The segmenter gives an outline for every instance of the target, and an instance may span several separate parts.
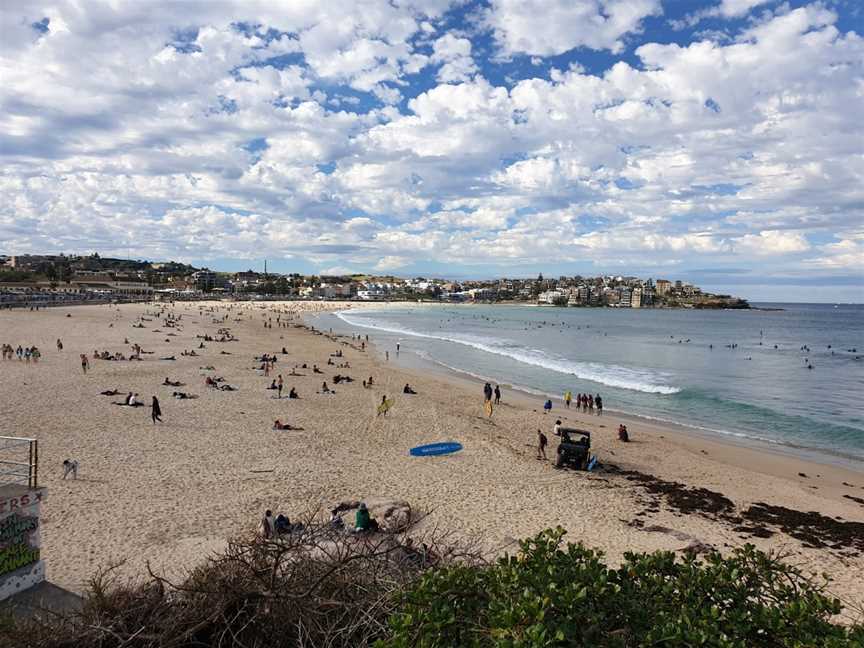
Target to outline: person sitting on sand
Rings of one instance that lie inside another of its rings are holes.
[[[206,376],[208,377],[205,377],[205,385],[209,387],[215,387],[217,386],[216,381],[214,381],[210,376]]]
[[[269,390],[276,390],[277,388],[276,380],[274,379],[271,383],[271,385],[266,388]]]
[[[552,403],[551,399],[547,399],[543,406],[544,412],[544,414],[548,414],[551,411],[552,407]]]
[[[619,441],[625,442],[629,442],[629,434],[626,425],[620,424],[618,430],[618,435]]]
[[[357,510],[355,518],[355,532],[361,532],[378,531],[378,522],[370,516],[368,509],[365,503],[361,502]]]
[[[299,399],[299,396],[295,388],[292,387],[290,391],[289,390],[288,398],[291,399]]]
[[[372,386],[374,385],[374,381],[372,376],[370,376],[366,382],[367,386],[371,387]]]
[[[280,513],[276,518],[274,522],[274,530],[277,535],[280,535],[286,533],[290,533],[291,529],[291,525],[290,521],[288,517]]]
[[[403,389],[403,394],[417,394],[417,392],[412,388],[411,388],[409,384],[405,384],[404,388]]]
[[[320,374],[324,373],[317,367],[318,366],[313,364],[313,373]]]
[[[331,391],[328,386],[325,380],[322,385],[321,392],[321,393],[325,393],[327,394],[331,393]]]

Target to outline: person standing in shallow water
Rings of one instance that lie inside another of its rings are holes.
[[[161,422],[161,408],[158,400],[155,394],[152,398],[151,411],[151,415],[154,425],[157,421]]]

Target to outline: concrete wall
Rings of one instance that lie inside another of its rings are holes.
[[[41,503],[45,495],[45,489],[31,489],[17,485],[0,486],[0,601],[30,588],[45,580],[45,567],[41,557]]]

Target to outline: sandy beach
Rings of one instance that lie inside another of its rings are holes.
[[[176,575],[220,548],[228,537],[253,530],[265,508],[291,515],[346,499],[388,496],[431,512],[427,522],[479,539],[492,553],[547,527],[564,526],[570,538],[602,549],[614,560],[627,551],[679,550],[701,544],[723,550],[749,542],[762,549],[783,550],[791,562],[832,577],[831,591],[848,603],[864,603],[864,532],[864,473],[691,436],[679,429],[607,412],[602,418],[557,407],[547,416],[539,400],[507,390],[490,419],[483,412],[482,383],[396,367],[368,345],[364,352],[351,337],[336,339],[300,328],[302,310],[345,308],[325,303],[246,303],[233,305],[179,303],[165,310],[181,317],[178,327],[167,328],[157,315],[145,315],[144,328],[132,328],[142,314],[160,311],[159,305],[92,306],[0,312],[0,343],[39,347],[43,357],[37,364],[6,360],[0,363],[0,435],[36,437],[39,441],[41,484],[48,488],[42,533],[49,580],[79,592],[98,568],[123,560],[122,575],[135,576],[149,562],[154,569]],[[554,418],[592,431],[593,450],[608,468],[594,474],[554,469]],[[465,449],[447,457],[411,458],[409,447],[439,441],[458,441]],[[141,361],[92,359],[94,350],[128,355],[136,342],[147,352]],[[278,399],[267,387],[278,374],[300,394],[298,400]],[[80,461],[79,479],[62,481],[62,461],[68,457]],[[254,358],[264,353],[277,355],[276,368],[265,378]],[[549,436],[548,461],[536,460],[536,429]],[[204,386],[205,377],[221,376],[237,391],[221,391]],[[131,390],[148,406],[136,408],[114,406]],[[201,343],[200,335],[218,336],[227,327],[238,341]],[[149,404],[155,394],[161,403],[163,423],[151,422]],[[327,365],[328,357],[340,349],[350,370]],[[620,444],[616,434],[619,422],[626,422],[633,441]],[[395,401],[387,417],[375,415],[383,395]],[[273,431],[274,419],[304,428],[300,431]],[[333,385],[336,373],[353,377],[353,383]],[[175,400],[174,390],[197,395],[196,399]],[[365,390],[360,381],[374,375],[375,387]],[[90,370],[82,374],[81,353],[88,355]],[[324,379],[336,394],[318,394]],[[290,328],[279,327],[276,318],[292,318]],[[183,387],[162,386],[164,378],[184,383]],[[306,363],[299,376],[289,376],[292,367]],[[102,396],[99,392],[115,388],[121,396]],[[418,394],[401,394],[407,382]],[[313,362],[325,373],[312,373]],[[180,354],[195,349],[195,358]]]

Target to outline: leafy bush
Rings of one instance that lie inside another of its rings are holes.
[[[841,602],[825,595],[823,586],[811,583],[798,570],[748,545],[725,558],[714,552],[701,561],[692,554],[678,560],[673,553],[628,554],[619,569],[611,569],[602,562],[602,554],[578,544],[563,544],[564,530],[559,527],[522,542],[519,555],[506,556],[487,567],[455,565],[428,571],[400,599],[397,613],[391,617],[391,637],[378,643],[378,648],[432,648],[458,646],[468,648],[531,648],[569,646],[621,648],[635,646],[707,646],[719,648],[833,647],[863,646],[864,629],[850,629],[831,623],[831,617],[841,612]]]
[[[576,544],[564,544],[562,529],[549,530],[521,543],[521,551],[489,565],[471,547],[457,547],[435,531],[410,539],[404,534],[352,537],[312,523],[311,515],[303,529],[272,540],[249,539],[233,541],[222,555],[213,557],[176,585],[154,574],[136,583],[117,583],[103,576],[93,580],[81,613],[7,625],[0,616],[0,646],[35,648],[292,647],[365,648],[488,648],[592,647],[829,648],[864,646],[864,627],[846,628],[830,622],[842,606],[792,567],[749,546],[726,558],[711,553],[702,561],[665,552],[629,555],[618,569],[607,568],[600,553]]]

